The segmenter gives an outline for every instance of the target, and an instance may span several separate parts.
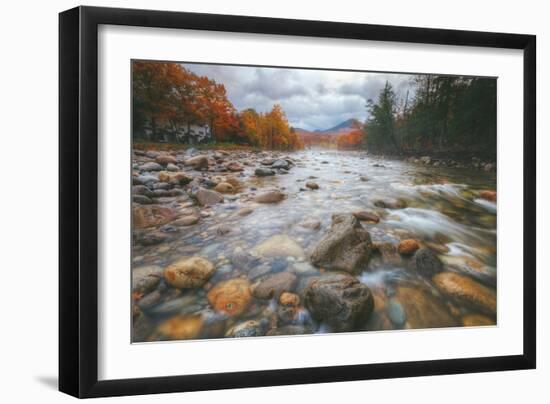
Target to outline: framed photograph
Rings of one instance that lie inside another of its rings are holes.
[[[536,368],[535,156],[536,36],[526,35],[158,11],[80,7],[60,13],[60,261],[59,390],[80,398]]]

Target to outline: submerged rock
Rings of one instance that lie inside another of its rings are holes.
[[[209,261],[200,257],[189,257],[187,258],[182,258],[168,266],[164,272],[164,276],[169,284],[177,288],[195,288],[202,287],[215,272],[215,266]]]
[[[144,294],[148,293],[154,289],[160,283],[160,279],[163,275],[163,269],[159,266],[152,265],[146,266],[139,267],[132,269],[132,290],[137,293]]]
[[[399,254],[404,255],[411,255],[415,253],[420,247],[420,246],[417,240],[413,239],[405,239],[400,242],[398,246],[398,250]]]
[[[284,234],[279,235],[275,235],[266,240],[254,248],[254,252],[258,255],[266,257],[286,257],[290,256],[299,259],[305,257],[304,251],[298,243],[288,236]]]
[[[224,202],[224,197],[218,192],[201,188],[196,192],[195,196],[199,204],[203,206],[209,206],[220,203]]]
[[[199,334],[203,325],[203,321],[200,315],[188,315],[184,316],[179,316],[173,317],[160,324],[157,330],[160,340],[183,340],[196,338]]]
[[[372,251],[372,245],[369,233],[365,230],[354,216],[350,214],[337,214],[332,216],[332,224],[330,229],[314,248],[311,257],[311,262],[318,267],[322,267],[329,270],[342,271],[353,273],[360,271],[362,265],[367,264]]]
[[[305,299],[305,305],[311,314],[313,318],[328,325],[335,331],[352,331],[361,329],[369,319],[374,307],[374,303],[373,296],[369,288],[354,277],[342,274],[332,274],[313,279],[304,290]]]
[[[466,276],[452,272],[444,272],[434,276],[433,281],[436,287],[444,294],[457,301],[477,308],[487,314],[492,315],[496,314],[496,292]]]
[[[213,287],[208,293],[208,300],[215,310],[219,311],[229,316],[236,316],[244,312],[250,303],[252,297],[250,289],[250,284],[248,280],[239,278],[229,280],[220,282]]]
[[[276,203],[281,201],[285,198],[285,194],[277,190],[271,190],[273,191],[268,191],[260,194],[255,197],[254,201],[258,203]]]
[[[283,292],[292,292],[296,286],[297,278],[293,273],[287,272],[280,272],[268,277],[257,285],[253,290],[253,294],[256,298],[263,299],[279,298]]]
[[[184,161],[184,165],[188,166],[192,166],[193,168],[198,170],[199,169],[208,168],[209,163],[208,161],[208,157],[204,155],[199,155],[197,156],[191,157],[187,159]]]
[[[274,328],[268,331],[266,335],[271,336],[296,335],[311,334],[312,330],[304,326],[298,325],[286,325],[278,328]]]
[[[436,254],[428,248],[421,248],[416,251],[413,257],[413,264],[417,272],[425,276],[431,276],[439,272],[443,271],[443,264]]]
[[[263,336],[264,334],[264,328],[259,321],[251,320],[237,324],[229,329],[225,335],[227,337],[237,338]]]
[[[255,175],[260,177],[271,176],[275,175],[275,171],[265,168],[257,168],[255,171]]]
[[[449,327],[459,325],[457,320],[451,314],[447,308],[444,301],[434,296],[426,290],[418,286],[400,286],[396,288],[395,295],[392,300],[398,302],[401,306],[404,312],[406,319],[406,328],[428,328]]]
[[[480,326],[487,326],[496,325],[496,321],[493,320],[488,317],[485,316],[480,314],[467,314],[469,315],[465,315],[462,319],[462,322],[463,326],[467,327]]]
[[[312,190],[316,190],[319,189],[319,185],[318,184],[314,182],[308,181],[305,185],[306,187]]]
[[[379,219],[378,215],[375,214],[371,212],[363,211],[357,211],[352,214],[358,219],[358,220],[373,223],[378,223],[380,219]]]
[[[225,193],[229,193],[234,192],[234,186],[226,182],[221,182],[217,184],[214,189],[216,192]]]

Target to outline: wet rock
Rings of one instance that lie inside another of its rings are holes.
[[[254,280],[266,274],[271,272],[271,268],[267,264],[265,265],[260,265],[253,268],[249,271],[247,275],[250,280]]]
[[[413,239],[406,239],[399,242],[398,249],[399,254],[404,255],[411,255],[415,253],[420,247],[420,246],[417,240]]]
[[[161,232],[156,231],[154,232],[140,233],[136,235],[135,240],[136,244],[146,246],[150,246],[159,244],[169,239],[169,236]]]
[[[385,200],[378,199],[373,202],[376,207],[388,209],[402,209],[407,207],[407,206],[406,202],[402,200],[384,199]]]
[[[183,316],[179,316],[173,317],[160,324],[157,330],[160,340],[181,340],[192,339],[198,337],[201,331],[203,325],[203,321],[200,315],[185,315]]]
[[[154,159],[155,158],[161,154],[159,151],[153,150],[149,150],[145,152],[145,155],[146,157]]]
[[[177,159],[174,157],[170,155],[160,155],[155,158],[155,162],[161,165],[167,166],[169,164],[173,164],[173,165],[177,164]]]
[[[280,272],[284,270],[288,267],[288,262],[286,258],[276,258],[271,264],[271,268],[272,272]]]
[[[335,331],[351,331],[361,329],[368,320],[373,310],[374,302],[372,294],[369,288],[360,282],[354,277],[342,274],[331,274],[314,279],[309,283],[304,292],[305,298],[305,305],[311,314],[313,318],[328,325]]]
[[[438,274],[433,277],[433,282],[440,292],[459,302],[475,307],[487,314],[492,315],[496,314],[496,292],[466,276],[452,272],[444,272]]]
[[[311,334],[312,331],[308,328],[304,326],[298,325],[287,325],[282,327],[274,328],[268,331],[266,335],[271,336],[296,335]]]
[[[150,175],[140,175],[136,177],[133,177],[133,184],[136,185],[151,185],[159,181],[157,177]]]
[[[179,171],[179,167],[177,165],[170,163],[167,166],[167,170],[171,172],[175,172]]]
[[[163,225],[173,220],[176,216],[176,212],[171,208],[159,205],[140,205],[134,204],[132,208],[132,214],[133,224],[135,228],[142,228]]]
[[[379,217],[375,214],[371,212],[365,211],[357,211],[352,214],[358,219],[358,220],[373,223],[378,223],[379,221]]]
[[[434,251],[439,254],[445,254],[449,252],[449,248],[446,245],[428,241],[423,242],[426,246]]]
[[[285,198],[285,194],[277,190],[273,190],[271,191],[267,191],[258,195],[254,198],[254,201],[258,203],[276,203],[281,201]]]
[[[389,319],[396,325],[400,327],[404,325],[407,319],[406,314],[401,304],[396,300],[391,299],[386,306],[386,313]]]
[[[254,253],[261,256],[268,257],[286,257],[290,256],[299,259],[304,257],[305,255],[303,250],[299,244],[287,235],[282,234],[280,235],[275,235],[264,241],[254,248]]]
[[[397,247],[391,242],[374,242],[373,245],[373,250],[376,250],[382,257],[384,262],[397,265],[402,262],[401,258],[397,251]]]
[[[163,170],[163,167],[159,164],[155,162],[148,162],[143,164],[138,168],[142,171],[159,171]]]
[[[188,166],[192,166],[193,168],[197,170],[204,169],[208,168],[209,163],[208,161],[208,157],[205,155],[196,155],[198,156],[191,157],[183,161],[184,165]]]
[[[336,214],[332,216],[332,224],[330,229],[320,241],[316,245],[311,255],[311,261],[315,266],[324,268],[329,270],[342,271],[353,273],[360,271],[362,265],[366,265],[370,257],[372,249],[371,239],[369,233],[365,230],[354,216],[350,214]]]
[[[195,196],[198,202],[202,206],[209,206],[224,202],[223,196],[219,193],[214,191],[201,188],[196,192]]]
[[[300,303],[300,297],[296,294],[288,292],[284,292],[280,295],[279,299],[279,303],[282,305],[287,306],[298,306]]]
[[[267,159],[263,159],[260,163],[263,165],[269,166],[273,164],[276,160],[272,158],[265,158]]]
[[[444,301],[434,296],[428,291],[418,286],[400,286],[396,288],[395,295],[393,300],[399,302],[403,309],[406,317],[406,328],[428,328],[449,327],[459,325],[457,320],[450,314]]]
[[[319,220],[315,219],[307,219],[297,224],[301,227],[312,230],[319,230],[321,226],[321,222]]]
[[[236,162],[231,162],[225,166],[227,170],[231,171],[232,172],[239,172],[244,170],[244,168],[240,163]]]
[[[136,185],[132,186],[132,194],[135,195],[143,195],[150,198],[153,197],[153,193],[147,186],[143,185]]]
[[[200,257],[185,257],[187,258],[182,258],[168,266],[166,268],[164,272],[164,276],[167,282],[174,287],[179,288],[197,288],[202,287],[215,272],[215,266],[209,261]]]
[[[279,159],[270,164],[273,169],[283,169],[288,170],[290,167],[290,165],[287,160]]]
[[[190,226],[196,224],[200,221],[200,216],[195,214],[191,214],[193,215],[186,215],[181,217],[172,223],[175,225],[180,226]]]
[[[132,307],[132,342],[146,342],[154,331],[154,323],[149,317],[144,314],[138,306],[134,305]]]
[[[234,187],[230,184],[226,182],[220,182],[215,186],[214,190],[221,193],[229,193],[234,192]]]
[[[283,292],[289,292],[293,291],[297,281],[297,276],[289,272],[280,272],[268,277],[257,285],[253,290],[253,294],[256,298],[263,299],[269,299],[274,298],[278,299]]]
[[[188,176],[182,172],[178,172],[160,171],[158,178],[160,182],[168,183],[173,184],[185,185],[192,181],[192,178]]]
[[[360,176],[360,180],[364,182],[370,181],[368,180],[370,179],[366,176]]]
[[[227,337],[237,338],[252,337],[261,336],[265,334],[264,328],[260,322],[254,320],[250,320],[237,324],[229,329],[225,335]]]
[[[469,315],[465,315],[462,319],[462,322],[463,326],[467,327],[480,326],[487,326],[496,325],[496,321],[495,321],[490,318],[480,314],[467,314]]]
[[[242,208],[238,210],[237,213],[240,216],[246,216],[250,214],[254,211],[252,208]]]
[[[278,320],[277,323],[280,325],[297,323],[299,320],[299,308],[294,306],[290,306],[278,305],[276,312]]]
[[[306,187],[312,190],[316,190],[319,189],[319,185],[318,184],[314,182],[308,181],[305,185]]]
[[[224,313],[229,316],[236,316],[245,311],[249,304],[252,297],[250,289],[250,284],[248,280],[240,278],[237,278],[225,281],[216,284],[208,293],[208,300],[215,310]]]
[[[413,257],[413,264],[416,271],[421,274],[425,276],[431,276],[436,273],[443,271],[443,264],[436,254],[431,250],[427,248],[421,248],[416,251]]]
[[[132,201],[136,203],[144,205],[153,203],[152,199],[144,195],[132,195]]]
[[[153,265],[149,266],[143,266],[132,269],[132,291],[141,294],[145,294],[150,292],[157,287],[163,274],[163,269],[158,266]]]
[[[142,310],[147,311],[159,304],[162,298],[162,294],[161,291],[157,290],[153,290],[153,291],[140,298],[137,302],[138,307]]]
[[[271,176],[275,175],[275,171],[265,168],[257,168],[255,171],[255,175],[260,177]]]
[[[496,202],[497,198],[497,196],[496,191],[488,190],[484,190],[480,192],[480,196],[481,198],[492,202]]]
[[[232,230],[233,229],[229,226],[223,224],[216,227],[216,234],[222,236],[229,234]]]

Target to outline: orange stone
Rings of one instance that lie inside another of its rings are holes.
[[[246,310],[252,298],[250,287],[250,283],[245,279],[238,278],[220,282],[217,284],[209,291],[207,295],[209,303],[218,311],[222,312],[230,316],[237,316]]]
[[[399,243],[398,250],[399,254],[404,255],[411,255],[415,253],[420,247],[420,246],[417,240],[411,239],[405,239],[407,240],[403,240]]]
[[[281,305],[290,306],[298,306],[300,302],[300,300],[299,296],[293,293],[285,292],[283,292],[280,296],[279,301]]]
[[[488,190],[484,190],[480,192],[480,197],[484,199],[489,201],[496,202],[497,198],[497,196],[496,191]]]

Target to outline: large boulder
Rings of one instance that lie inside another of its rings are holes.
[[[314,278],[307,286],[304,292],[305,300],[305,305],[314,319],[327,325],[337,332],[358,330],[362,328],[368,320],[374,308],[374,301],[373,296],[369,288],[354,277],[346,274],[330,274],[318,278]]]
[[[137,228],[144,228],[163,225],[173,220],[176,216],[176,211],[173,209],[166,206],[156,205],[143,205],[133,204],[132,211],[133,225]]]
[[[433,277],[433,282],[440,292],[449,297],[461,303],[475,307],[486,314],[495,315],[497,307],[496,293],[495,291],[475,281],[467,276],[452,272],[444,272],[438,274]]]
[[[215,266],[209,261],[200,257],[188,257],[180,259],[165,268],[164,277],[169,284],[177,288],[197,288],[202,287],[215,272]]]
[[[246,310],[252,298],[249,281],[241,278],[234,278],[217,284],[209,291],[207,297],[209,302],[214,308],[216,310],[230,316],[238,316]]]
[[[364,229],[356,218],[351,214],[336,214],[332,216],[332,222],[331,227],[322,239],[316,245],[311,255],[311,261],[315,266],[336,271],[344,271],[350,273],[356,273],[360,271],[362,266],[368,262],[372,251],[372,245],[370,234]]]

